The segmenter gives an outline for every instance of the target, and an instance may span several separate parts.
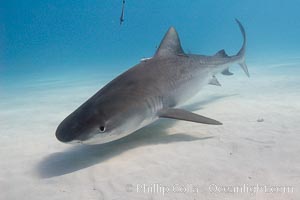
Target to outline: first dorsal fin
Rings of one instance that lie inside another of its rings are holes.
[[[219,51],[214,55],[217,56],[224,57],[228,57],[228,56],[224,49],[223,49]]]
[[[180,40],[178,35],[174,27],[170,27],[168,31],[161,42],[159,47],[155,54],[155,56],[168,56],[181,54],[182,56],[184,53],[184,52],[181,46]]]

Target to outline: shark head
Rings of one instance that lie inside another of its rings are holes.
[[[129,101],[117,97],[112,99],[108,98],[104,100],[96,101],[94,99],[90,99],[67,117],[61,122],[56,131],[56,138],[60,141],[66,143],[74,143],[97,144],[106,143],[120,138],[130,134],[140,128],[141,125],[145,123],[145,119],[146,111],[142,104],[134,103],[129,103]]]

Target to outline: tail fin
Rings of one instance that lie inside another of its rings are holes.
[[[247,66],[245,62],[246,43],[247,40],[245,30],[242,24],[241,23],[238,19],[235,19],[237,23],[238,24],[243,37],[243,43],[242,47],[239,52],[238,52],[236,56],[238,57],[240,61],[238,63],[241,67],[248,77],[250,77],[250,76]]]

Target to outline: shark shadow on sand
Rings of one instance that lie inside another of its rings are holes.
[[[89,146],[87,145],[79,145],[73,146],[62,152],[57,152],[49,155],[39,162],[35,169],[37,174],[41,178],[49,178],[67,174],[101,163],[126,151],[140,146],[172,143],[177,142],[189,142],[210,139],[214,138],[213,136],[197,137],[182,133],[172,134],[168,135],[166,130],[172,126],[177,121],[173,120],[163,119],[155,123],[141,129],[132,134],[121,139],[110,143]],[[189,105],[189,109],[196,110],[203,106],[216,101],[233,96],[235,95],[231,95],[223,96],[218,95],[212,96],[200,102]]]

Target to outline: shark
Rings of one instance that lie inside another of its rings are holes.
[[[210,56],[185,53],[183,49],[177,32],[174,27],[170,27],[161,42],[153,57],[141,60],[138,64],[134,66],[111,81],[64,119],[58,126],[55,134],[58,140],[65,143],[101,144],[111,142],[124,137],[162,118],[167,118],[187,121],[211,125],[222,125],[222,123],[214,119],[183,109],[182,106],[185,102],[194,97],[205,85],[210,84],[220,86],[220,84],[216,77],[219,73],[229,76],[233,74],[229,70],[229,66],[235,64],[239,64],[248,77],[250,75],[245,61],[246,43],[246,35],[245,30],[240,21],[236,19],[238,25],[243,37],[243,41],[242,46],[236,54],[230,56],[226,54],[225,50],[220,50],[215,54]]]

